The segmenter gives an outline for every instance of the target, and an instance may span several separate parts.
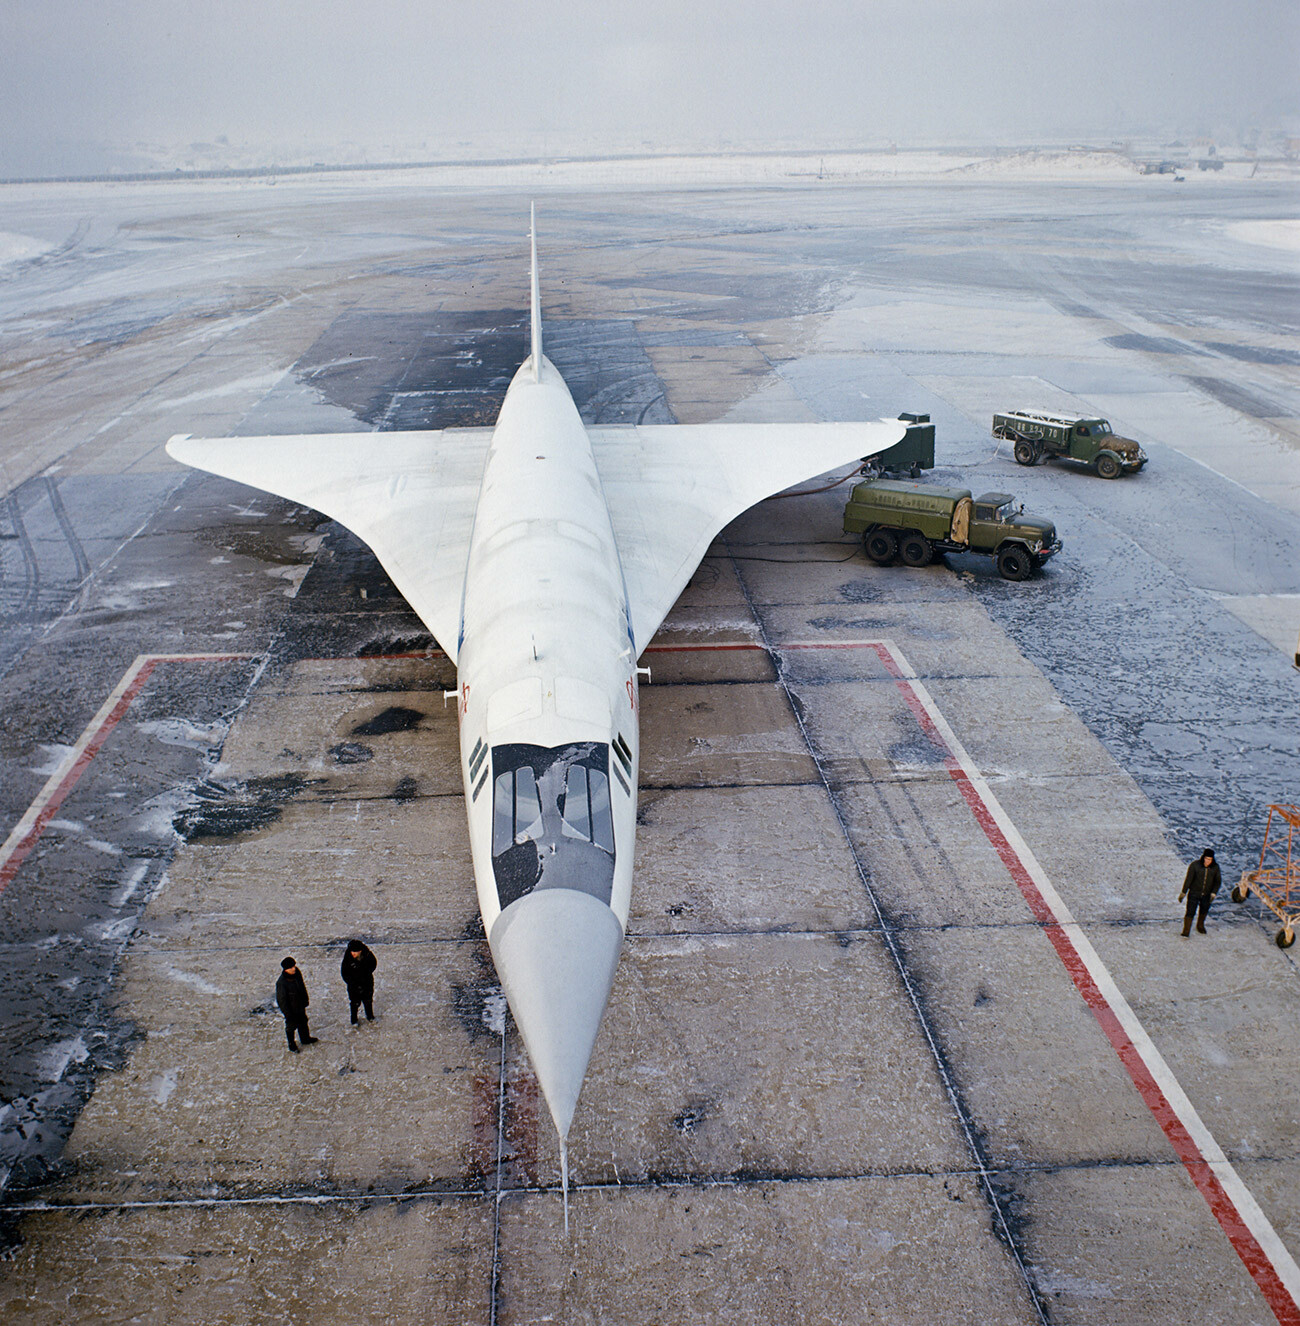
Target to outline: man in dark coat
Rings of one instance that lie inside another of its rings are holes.
[[[1221,871],[1215,860],[1214,850],[1206,848],[1198,859],[1189,865],[1179,899],[1186,898],[1186,909],[1182,936],[1187,937],[1190,931],[1195,914],[1197,933],[1206,934],[1204,922],[1211,903],[1221,884]]]
[[[298,969],[293,958],[289,956],[282,959],[282,972],[276,984],[276,1001],[285,1019],[285,1028],[289,1051],[298,1052],[298,1046],[295,1042],[295,1032],[303,1045],[316,1043],[317,1038],[311,1036],[308,1025],[307,1011],[309,997],[302,974]]]
[[[340,973],[348,991],[351,1009],[351,1024],[358,1025],[358,1008],[364,1004],[367,1020],[374,1021],[373,1005],[374,977],[377,961],[372,951],[358,938],[349,943],[341,962]]]

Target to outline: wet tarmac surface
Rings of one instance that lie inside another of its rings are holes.
[[[1295,214],[1293,190],[1205,187],[1177,202],[1131,188],[1025,185],[1016,204],[995,186],[869,190],[554,198],[542,212],[548,350],[589,423],[634,423],[722,417],[839,419],[929,410],[938,425],[939,482],[1007,491],[1056,523],[1066,547],[1040,578],[1003,583],[988,558],[948,557],[948,570],[873,569],[840,537],[837,493],[741,518],[695,583],[734,573],[743,595],[709,630],[744,620],[779,637],[792,594],[771,565],[806,558],[833,581],[806,624],[816,634],[888,634],[897,602],[935,585],[981,606],[1151,802],[1178,857],[1215,844],[1228,881],[1253,862],[1268,802],[1300,802],[1300,682],[1288,656],[1231,610],[1237,598],[1264,596],[1300,620],[1299,505],[1280,506],[1182,453],[1178,434],[1125,425],[1123,404],[1199,394],[1251,425],[1300,447],[1299,278],[1282,263],[1218,241],[1227,220]],[[304,807],[345,802],[328,779],[379,767],[386,742],[427,731],[419,697],[452,679],[435,655],[429,677],[373,679],[375,705],[322,748],[321,770],[231,774],[223,765],[225,738],[264,682],[313,661],[425,653],[433,644],[363,544],[319,515],[205,476],[181,473],[156,450],[170,432],[357,431],[490,425],[526,344],[516,198],[459,199],[443,218],[417,198],[191,196],[184,191],[150,218],[148,195],[93,199],[91,220],[50,190],[9,208],[2,227],[67,240],[49,256],[0,275],[0,427],[9,427],[0,534],[0,819],[10,827],[139,653],[241,653],[240,661],[161,664],[0,897],[0,1172],[11,1200],[59,1176],[63,1145],[100,1076],[122,1069],[142,1034],[115,996],[123,956],[180,850],[252,841]],[[1066,405],[1090,401],[1151,454],[1145,472],[1110,483],[1057,463],[1022,469],[986,433],[991,408]],[[981,1076],[945,1038],[943,998],[919,983],[918,1006],[976,1170],[994,1170],[1004,1158],[981,1116]],[[996,1174],[976,1193],[1017,1261],[1031,1257],[1030,1187]],[[1051,791],[1054,814],[1113,854],[1116,806],[1083,793]],[[908,903],[882,896],[876,921],[897,939],[900,965],[928,972],[922,916]],[[453,986],[459,1024],[492,1051],[495,984],[482,970]],[[833,748],[817,727],[818,704],[845,676],[786,672],[789,705],[811,715],[814,758]],[[899,720],[879,757],[922,778],[937,767],[934,747]],[[446,796],[418,769],[395,769],[375,794],[398,808]],[[721,1106],[704,1093],[678,1102],[669,1123],[679,1139],[706,1135]],[[895,806],[897,836],[917,835],[917,861],[946,850],[915,809]],[[1020,1275],[1033,1320],[1057,1320],[1044,1280]],[[226,245],[235,256],[226,285],[203,283],[195,271]],[[643,800],[643,819],[685,784],[665,776]],[[229,237],[248,209],[260,223],[244,250]],[[1145,923],[1146,903],[1120,904],[1116,922]],[[665,914],[689,917],[703,904],[684,895]],[[1223,923],[1254,927],[1250,912],[1224,909]],[[831,794],[849,796],[828,764]],[[978,648],[962,675],[981,676]]]

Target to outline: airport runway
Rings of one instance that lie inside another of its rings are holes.
[[[0,229],[46,241],[43,258],[0,268],[0,794],[3,973],[0,978],[1,1321],[131,1320],[664,1321],[1268,1322],[1297,1320],[1297,969],[1253,904],[1216,903],[1208,936],[1180,939],[1176,896],[1187,857],[1211,841],[1230,881],[1252,862],[1268,801],[1300,802],[1300,678],[1289,658],[1300,623],[1300,274],[1291,253],[1234,240],[1236,222],[1295,217],[1295,189],[1262,181],[910,184],[550,195],[539,200],[547,347],[589,422],[838,419],[930,410],[938,425],[939,480],[1012,493],[1056,521],[1066,547],[1042,578],[1015,586],[973,556],[916,571],[871,566],[839,530],[845,490],[762,504],[720,538],[646,656],[639,870],[627,950],[574,1125],[574,1235],[562,1235],[557,1152],[477,928],[446,662],[361,544],[315,514],[176,467],[160,449],[171,432],[353,431],[488,423],[525,346],[527,200],[503,191],[428,193],[389,179],[0,189]],[[1023,470],[987,434],[992,411],[1012,405],[1104,412],[1153,457],[1143,474],[1111,483],[1052,464]],[[320,1045],[288,1057],[269,996],[283,951],[304,966]],[[336,961],[357,931],[379,954],[378,1024],[350,1031]]]

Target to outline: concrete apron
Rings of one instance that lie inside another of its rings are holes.
[[[192,840],[179,854],[122,963],[118,1006],[142,1031],[124,1070],[103,1076],[66,1149],[67,1175],[24,1214],[0,1284],[0,1322],[108,1319],[226,1322],[276,1318],[485,1320],[1008,1321],[1170,1322],[1184,1314],[1192,1254],[1199,1314],[1216,1321],[1266,1321],[1267,1302],[1113,1047],[897,675],[901,658],[1069,909],[1215,1140],[1284,1241],[1300,1239],[1294,1176],[1300,1102],[1284,1051],[1300,1002],[1289,960],[1245,913],[1217,903],[1207,937],[1179,938],[1181,869],[1148,802],[951,574],[805,562],[799,573],[720,557],[708,562],[648,656],[656,681],[643,692],[643,822],[630,935],[570,1134],[573,1235],[563,1237],[555,1136],[502,1001],[476,915],[456,766],[456,725],[431,666],[419,660],[311,660],[265,678],[227,740],[222,776],[239,783],[300,774],[299,791],[264,828]],[[284,951],[297,956],[311,990],[314,1045],[290,1057],[269,995]],[[351,1029],[336,963],[355,932],[379,954],[375,1024]],[[889,578],[869,626],[827,611],[854,581]],[[397,684],[417,720],[385,732],[383,689]],[[339,756],[349,734],[369,724],[367,760]]]

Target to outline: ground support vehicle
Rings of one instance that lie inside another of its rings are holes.
[[[1289,948],[1295,942],[1295,927],[1300,918],[1300,806],[1273,803],[1268,808],[1268,819],[1258,867],[1242,874],[1239,884],[1232,891],[1233,902],[1244,902],[1253,890],[1261,901],[1283,923],[1275,939],[1280,948]]]
[[[1137,473],[1149,459],[1137,442],[1114,434],[1108,421],[1102,418],[1069,416],[1023,411],[1013,411],[993,415],[992,433],[994,437],[1012,441],[1014,459],[1021,465],[1034,465],[1045,457],[1069,458],[1092,467],[1101,478],[1114,479],[1122,473]]]
[[[862,474],[872,477],[886,475],[919,477],[922,470],[934,468],[936,430],[928,414],[900,413],[897,417],[907,425],[904,437],[897,443],[881,452],[863,458]]]
[[[1024,580],[1062,547],[1052,522],[1024,513],[1023,506],[1017,508],[1010,494],[990,493],[973,499],[970,490],[932,486],[898,480],[872,479],[854,486],[844,516],[844,532],[862,535],[867,556],[879,565],[890,564],[896,557],[911,567],[925,566],[940,552],[979,552],[995,557],[999,573],[1008,580]]]

